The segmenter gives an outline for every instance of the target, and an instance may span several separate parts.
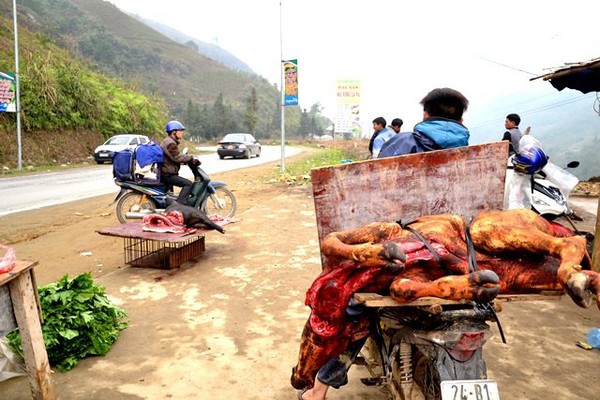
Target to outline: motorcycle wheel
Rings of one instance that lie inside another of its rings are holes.
[[[413,370],[414,372],[413,379],[422,390],[425,400],[441,400],[441,381],[438,373],[433,363],[420,351],[416,349],[413,359]]]
[[[223,218],[232,218],[236,212],[237,202],[234,194],[227,187],[219,187],[215,189],[215,193],[210,194],[203,206],[202,211],[208,216],[217,216]]]
[[[116,214],[120,223],[127,223],[128,221],[126,214],[130,212],[140,213],[141,212],[146,212],[149,214],[154,213],[157,207],[155,202],[149,197],[136,192],[132,192],[130,191],[120,198],[116,206]]]

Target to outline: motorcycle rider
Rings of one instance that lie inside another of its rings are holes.
[[[176,120],[172,120],[167,123],[165,129],[167,136],[162,142],[160,146],[163,151],[164,159],[161,169],[161,182],[169,186],[175,186],[182,187],[176,201],[183,205],[187,205],[187,200],[190,194],[193,183],[187,179],[179,176],[180,165],[191,162],[195,165],[200,165],[200,161],[194,158],[190,155],[180,153],[178,146],[183,136],[185,129],[182,123]]]

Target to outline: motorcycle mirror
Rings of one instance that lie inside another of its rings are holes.
[[[187,154],[189,152],[189,148],[187,147],[185,147],[182,151],[183,154]]]
[[[579,166],[580,164],[580,162],[578,161],[572,161],[567,164],[567,168],[575,168]]]

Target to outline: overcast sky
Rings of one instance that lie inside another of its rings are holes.
[[[530,78],[547,72],[546,68],[563,66],[566,62],[578,62],[600,57],[600,31],[598,27],[600,0],[572,0],[562,3],[515,0],[492,1],[354,0],[168,0],[108,0],[121,9],[175,28],[199,40],[216,44],[232,53],[269,81],[280,84],[280,59],[299,59],[299,99],[301,107],[308,108],[317,101],[325,108],[323,113],[333,119],[335,111],[335,84],[338,79],[361,79],[361,114],[364,130],[371,130],[371,120],[380,115],[390,121],[395,117],[402,117],[408,130],[421,119],[422,113],[419,101],[431,88],[448,86],[461,91],[471,102],[470,110],[465,114],[465,125],[469,126],[469,112],[473,115],[497,99],[508,98],[515,92],[520,93],[522,101],[514,112],[527,111],[526,95],[539,96],[540,90],[552,97],[548,101],[560,101],[561,97],[548,83],[541,80],[530,82]],[[503,129],[504,114],[498,118],[498,130]]]

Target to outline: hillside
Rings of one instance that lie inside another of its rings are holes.
[[[279,101],[279,92],[275,87],[259,76],[231,69],[219,62],[204,56],[194,49],[174,41],[124,13],[110,3],[100,0],[24,0],[18,4],[18,17],[19,25],[33,32],[40,33],[67,50],[75,58],[88,61],[97,71],[131,82],[143,92],[163,97],[172,118],[182,118],[192,110],[209,110],[221,96],[224,107],[230,110],[229,120],[239,123],[235,128],[242,129],[248,98],[256,97],[257,130],[266,135],[278,129],[278,123],[275,118]],[[11,0],[0,0],[0,11],[7,16],[12,14]]]
[[[201,54],[209,58],[219,62],[228,67],[236,70],[250,74],[256,73],[244,62],[228,51],[216,45],[196,39],[173,28],[151,20],[145,19],[135,15],[130,15],[134,18],[151,27],[162,34],[179,43],[186,45],[195,49]]]

